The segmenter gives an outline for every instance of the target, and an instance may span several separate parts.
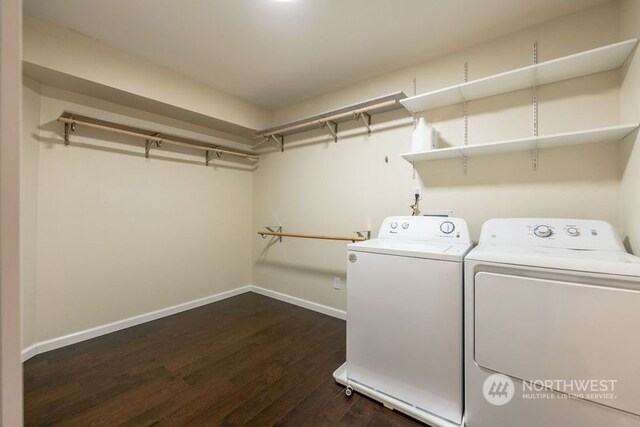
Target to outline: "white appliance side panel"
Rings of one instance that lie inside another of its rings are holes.
[[[475,360],[480,366],[524,380],[615,380],[615,399],[601,398],[593,393],[584,399],[640,415],[640,362],[640,341],[637,328],[640,323],[640,291],[483,272],[475,275]],[[581,393],[564,384],[554,384],[556,390],[572,394]]]
[[[462,263],[357,252],[349,252],[358,259],[347,263],[347,374],[349,378],[459,424],[462,417],[463,380],[462,371],[462,319]]]

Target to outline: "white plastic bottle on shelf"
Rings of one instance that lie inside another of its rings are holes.
[[[428,151],[432,149],[436,148],[436,133],[435,129],[428,125],[424,118],[420,117],[412,134],[412,152],[421,152]]]

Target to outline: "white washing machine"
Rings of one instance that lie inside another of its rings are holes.
[[[558,219],[493,219],[483,225],[479,244],[465,259],[465,370],[466,422],[468,427],[546,427],[572,426],[589,427],[640,426],[640,265],[640,259],[625,252],[615,229],[604,221]]]
[[[377,239],[347,245],[347,362],[333,374],[337,381],[347,386],[347,396],[353,389],[381,402],[388,406],[435,426],[460,426],[463,419],[463,257],[471,248],[467,225],[462,219],[445,217],[387,217],[382,225]]]

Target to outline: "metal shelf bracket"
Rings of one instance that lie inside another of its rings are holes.
[[[367,136],[371,136],[371,116],[369,113],[365,112],[360,112],[358,113],[354,113],[354,120],[358,121],[362,119],[362,120],[364,124],[367,129]]]
[[[468,159],[466,155],[463,155],[463,166],[464,174],[466,177],[468,170]]]
[[[538,149],[536,148],[532,150],[532,167],[534,171],[537,171],[538,165]]]
[[[333,137],[334,138],[334,142],[337,143],[338,139],[338,126],[337,122],[336,122],[328,120],[327,121],[321,122],[321,128],[326,128]]]
[[[70,133],[75,131],[76,127],[75,122],[70,122],[72,123],[65,123],[64,126],[64,146],[68,146],[70,142],[69,139]]]
[[[272,135],[269,136],[269,139],[273,139],[280,147],[281,148],[281,152],[284,152],[284,136],[272,134]]]
[[[145,158],[149,158],[150,150],[153,144],[154,144],[155,142],[156,148],[160,148],[162,145],[162,140],[158,139],[146,139],[145,142]],[[160,133],[156,133],[152,135],[151,136],[155,138],[159,137]]]

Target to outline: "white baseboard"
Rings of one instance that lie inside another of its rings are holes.
[[[37,344],[33,344],[29,346],[22,350],[21,357],[23,362],[37,355],[38,346]]]
[[[26,348],[22,351],[22,360],[23,362],[36,355],[113,332],[168,316],[215,302],[252,291],[252,286],[245,286],[238,288],[180,304],[110,323],[52,339],[36,343]]]
[[[295,305],[330,316],[344,320],[346,320],[346,311],[338,309],[289,295],[253,285],[250,287],[252,292]]]
[[[340,319],[346,320],[346,311],[334,308],[268,289],[252,285],[249,285],[162,309],[103,325],[33,344],[22,351],[22,358],[23,362],[39,354],[43,353],[113,332],[165,317],[235,296],[248,292],[252,292],[314,311]]]

